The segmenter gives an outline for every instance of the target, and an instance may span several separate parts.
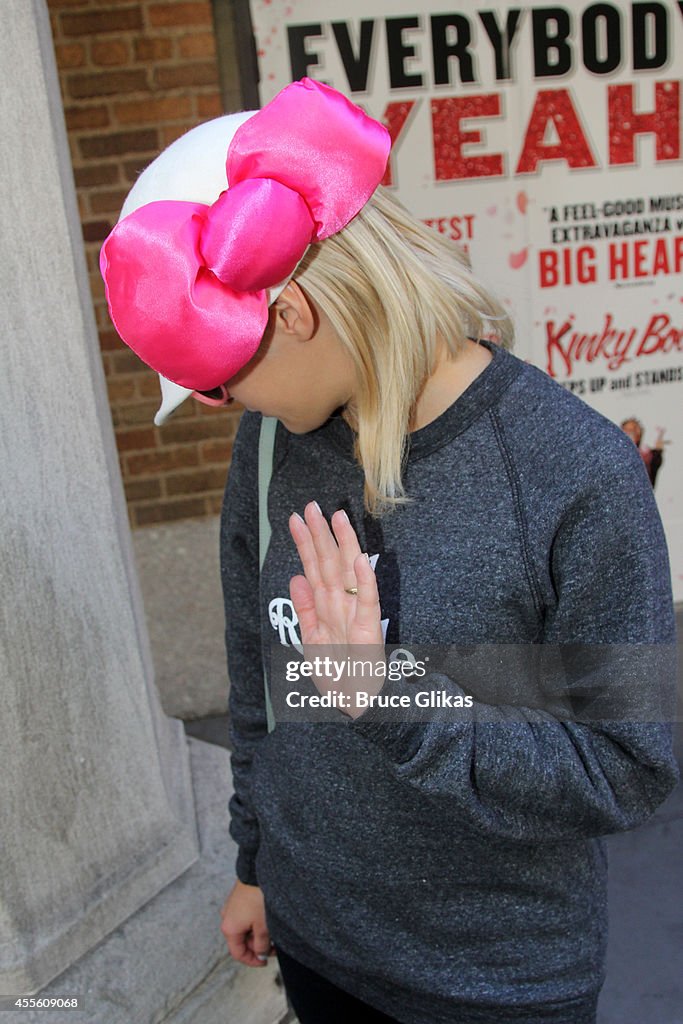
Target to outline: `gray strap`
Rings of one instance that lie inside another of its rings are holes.
[[[270,541],[271,531],[268,515],[268,493],[272,470],[277,419],[273,417],[262,417],[259,438],[258,463],[258,495],[259,517],[259,573],[262,568]],[[264,663],[263,668],[265,702],[268,733],[274,729],[275,723],[269,689],[266,669]]]

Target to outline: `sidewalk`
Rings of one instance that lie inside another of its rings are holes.
[[[600,1002],[598,1024],[683,1024],[683,786],[679,786],[646,826],[608,839],[610,866],[610,931],[607,978]],[[223,639],[223,615],[218,563],[218,518],[192,521],[135,531],[133,536],[161,700],[167,714],[185,719],[187,734],[223,746],[228,746],[227,688]],[[679,726],[678,747],[679,760],[683,765],[683,729]],[[679,636],[683,636],[683,606],[678,609]]]

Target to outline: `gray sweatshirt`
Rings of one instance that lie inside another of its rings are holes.
[[[677,778],[669,727],[663,722],[563,720],[541,709],[520,717],[512,708],[475,699],[474,708],[446,721],[388,721],[373,708],[351,721],[280,722],[266,735],[262,664],[274,642],[294,651],[300,639],[288,589],[289,578],[302,570],[286,522],[315,498],[328,518],[338,507],[346,509],[364,550],[373,556],[388,644],[487,645],[630,645],[671,645],[675,635],[666,546],[650,483],[635,445],[615,426],[538,370],[491,344],[494,359],[460,398],[438,418],[412,435],[404,479],[411,503],[380,518],[363,511],[363,473],[353,458],[353,432],[339,416],[307,435],[291,435],[279,424],[268,504],[272,535],[259,586],[257,464],[260,415],[245,413],[236,439],[223,513],[221,541],[235,794],[231,802],[232,833],[239,847],[238,878],[263,889],[274,944],[343,988],[406,1024],[571,1024],[592,1021],[602,977],[606,934],[606,858],[600,836],[639,825],[669,793]],[[594,664],[566,684],[578,694],[601,688]],[[471,693],[466,678],[454,688]]]

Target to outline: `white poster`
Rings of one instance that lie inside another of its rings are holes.
[[[653,484],[669,542],[675,598],[683,601],[683,273],[683,167],[681,155],[681,82],[683,43],[683,5],[676,2],[527,4],[516,6],[386,0],[250,0],[260,68],[261,102],[269,101],[286,83],[306,75],[334,86],[388,125],[393,150],[385,182],[416,215],[467,247],[477,272],[502,299],[516,322],[516,354],[532,361],[625,429],[638,443]]]

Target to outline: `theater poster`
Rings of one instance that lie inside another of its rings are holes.
[[[336,87],[388,125],[394,145],[386,181],[415,214],[468,249],[476,271],[504,300],[516,324],[516,351],[617,423],[624,423],[640,446],[651,475],[669,543],[675,597],[683,601],[683,167],[681,148],[681,85],[683,54],[683,2],[526,3],[515,6],[421,0],[250,0],[259,62],[261,102],[267,102],[284,84],[307,75]]]

